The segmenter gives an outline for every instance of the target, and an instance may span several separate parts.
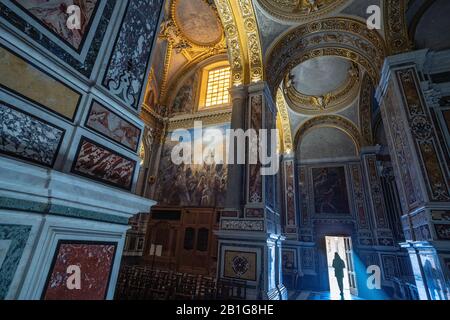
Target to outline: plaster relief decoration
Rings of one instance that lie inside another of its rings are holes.
[[[171,133],[169,133],[163,148],[160,164],[156,194],[156,198],[163,204],[169,205],[186,206],[217,207],[223,207],[225,202],[228,168],[225,162],[226,152],[225,148],[226,130],[230,128],[230,124],[223,124],[204,128],[203,133],[198,129],[189,129],[190,140],[175,141],[171,141]],[[194,146],[197,144],[202,147],[203,155],[203,164],[198,164],[192,163],[177,165],[172,162],[172,153],[174,149],[180,143],[187,144]],[[212,130],[222,133],[216,136],[212,140],[208,140],[209,133],[213,132]]]
[[[14,0],[14,2],[21,6],[24,10],[30,14],[38,21],[61,38],[68,43],[74,48],[79,50],[84,40],[84,37],[89,29],[90,22],[93,17],[98,4],[101,1],[95,0],[54,0],[50,1],[46,0]],[[80,9],[80,23],[81,29],[72,29],[67,28],[66,23],[69,17],[67,10],[67,8],[72,5],[77,5]]]
[[[117,243],[113,243],[79,242],[60,241],[57,247],[47,282],[42,297],[45,300],[102,300],[106,299],[110,278],[115,256]],[[67,271],[69,266],[76,266],[80,268],[81,282],[81,288],[76,290],[70,290],[67,286],[68,279],[70,275]]]
[[[50,1],[38,0],[14,0],[10,2],[2,1],[0,5],[0,16],[15,28],[46,50],[50,52],[65,63],[69,65],[86,77],[90,77],[93,68],[113,13],[117,0],[54,0]],[[73,4],[80,6],[81,17],[81,30],[70,30],[65,26],[69,16],[66,12],[67,7]]]
[[[279,19],[283,20],[300,22],[302,21],[316,19],[322,16],[324,16],[334,11],[343,6],[348,0],[257,0],[265,10],[273,16]]]
[[[65,130],[57,127],[47,122],[15,108],[0,101],[0,117],[1,121],[0,132],[0,153],[2,153],[49,167],[53,167],[61,144],[64,136]]]
[[[288,71],[305,61],[322,56],[330,56],[341,57],[352,61],[365,69],[374,81],[374,83],[378,83],[386,52],[384,40],[376,31],[368,29],[366,24],[359,21],[347,18],[329,18],[302,25],[288,32],[283,38],[278,41],[270,52],[267,58],[266,71],[268,84],[272,91],[279,86]]]
[[[80,142],[80,143],[71,172],[121,188],[128,190],[131,190],[134,173],[136,166],[136,162],[115,152],[97,144],[89,139],[83,137]]]
[[[332,167],[328,168],[312,168],[312,177],[314,192],[314,206],[316,214],[350,214],[350,209],[349,204],[347,187],[345,171],[345,167]]]
[[[160,12],[162,8],[162,0],[130,0],[127,9],[120,31],[116,40],[114,49],[102,84],[132,109],[138,109],[138,105],[143,87],[155,35],[158,27]]]
[[[7,295],[14,277],[30,234],[31,226],[21,225],[0,224],[0,300],[4,300]]]
[[[111,111],[96,101],[93,101],[90,108],[89,115],[86,121],[86,127],[90,128],[99,133],[119,143],[133,151],[137,151],[141,130],[115,113]]]
[[[301,114],[308,115],[316,115],[326,112],[328,113],[337,112],[348,106],[356,97],[359,90],[360,71],[357,65],[349,60],[338,57],[325,56],[310,59],[298,65],[290,70],[286,75],[283,85],[286,99],[293,110]]]
[[[256,253],[252,252],[246,252],[232,251],[226,250],[224,256],[224,277],[228,278],[245,280],[252,281],[257,281],[257,270],[256,265],[257,261],[257,257]]]
[[[40,106],[58,114],[69,120],[73,120],[75,116],[81,96],[76,92],[58,80],[52,77],[0,45],[0,68],[2,75],[0,78],[0,86],[19,95]],[[17,75],[21,75],[19,78]]]
[[[421,96],[416,73],[414,69],[407,69],[397,72],[397,76],[403,89],[404,100],[407,116],[416,145],[422,158],[424,175],[427,181],[427,188],[430,199],[434,201],[446,202],[450,200],[450,193],[448,184],[449,178],[440,165],[446,161],[441,161],[441,155],[437,146],[439,143],[432,120]]]

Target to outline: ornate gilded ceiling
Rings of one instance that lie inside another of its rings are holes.
[[[267,12],[272,16],[282,20],[297,22],[302,22],[314,20],[331,13],[344,5],[349,0],[257,0],[264,9]]]
[[[335,126],[340,122],[340,126],[362,145],[370,140],[370,117],[360,118],[361,114],[370,115],[370,97],[373,93],[373,87],[379,80],[384,59],[387,55],[408,50],[410,46],[405,27],[404,12],[407,4],[406,0],[390,1],[379,1],[385,11],[383,30],[369,30],[365,22],[364,13],[360,13],[361,1],[355,6],[355,0],[172,0],[162,26],[160,38],[168,43],[165,69],[159,102],[166,103],[167,93],[174,91],[180,79],[208,58],[226,53],[231,66],[233,87],[265,80],[278,103],[279,121],[286,150],[294,149],[290,131],[297,129],[290,126],[293,116],[322,125],[327,121]],[[297,69],[321,59],[334,61],[333,67],[319,63],[314,77],[300,77]],[[264,13],[264,23],[260,25],[255,13]],[[261,38],[270,40],[264,47],[264,57]],[[345,114],[357,114],[346,120]],[[271,27],[271,18],[276,26]],[[355,136],[365,136],[362,140]],[[270,33],[266,39],[265,32]],[[348,109],[357,108],[355,112]]]
[[[358,66],[349,60],[338,57],[324,56],[305,61],[286,74],[283,84],[284,92],[291,109],[303,115],[315,115],[337,112],[349,106],[359,93],[360,73]]]
[[[213,46],[221,41],[223,37],[223,31],[222,26],[216,12],[209,4],[202,0],[175,0],[172,5],[173,10],[172,14],[173,20],[181,32],[189,42],[199,46]]]

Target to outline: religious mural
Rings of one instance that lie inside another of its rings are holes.
[[[106,108],[96,101],[93,101],[89,112],[89,115],[86,121],[86,126],[117,142],[134,151],[137,151],[141,130],[124,119],[115,113]]]
[[[0,118],[2,123],[0,127],[0,152],[49,167],[53,167],[55,161],[64,136],[65,130],[57,127],[17,109],[0,101]]]
[[[73,172],[86,177],[99,180],[108,184],[129,190],[131,189],[133,176],[136,166],[136,162],[131,160],[95,143],[89,139],[83,138],[80,142],[79,149],[72,167],[72,172]]]
[[[253,281],[257,281],[257,269],[256,264],[257,256],[255,252],[239,252],[226,250],[224,256],[224,277],[244,280]]]
[[[59,242],[53,262],[42,298],[45,300],[104,300],[106,297],[117,245],[114,243],[88,243],[66,242]],[[70,290],[67,285],[68,280],[71,274],[67,272],[68,267],[73,265],[80,268],[81,274],[81,288],[76,290]]]
[[[320,214],[349,214],[350,212],[345,171],[345,167],[332,167],[328,168],[312,168],[312,174],[314,193],[314,203],[315,213]]]
[[[89,28],[90,22],[99,0],[54,0],[50,1],[44,0],[14,0],[14,2],[18,4],[36,19],[57,35],[76,49],[79,49]],[[80,9],[80,25],[81,29],[74,29],[72,30],[66,27],[66,23],[68,19],[67,8],[72,5],[77,5]]]
[[[202,145],[204,164],[185,164],[177,165],[173,163],[171,156],[175,146],[179,145],[179,141],[170,141],[170,133],[163,148],[159,171],[158,185],[156,195],[160,203],[168,205],[215,207],[223,207],[225,202],[228,169],[225,163],[225,138],[226,130],[229,129],[229,124],[210,127],[208,129],[221,131],[221,136],[210,140],[206,138],[207,130],[203,130],[203,136],[193,129],[189,130],[191,136],[191,140],[181,142],[193,145],[196,143],[194,139],[197,138],[197,142]]]
[[[171,110],[171,114],[182,113],[190,113],[194,110],[195,96],[195,89],[197,86],[198,78],[198,74],[186,80],[182,87],[179,90],[173,102]]]

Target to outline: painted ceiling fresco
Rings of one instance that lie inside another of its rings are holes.
[[[184,35],[190,39],[191,41],[200,45],[207,45],[216,43],[221,40],[222,32],[221,24],[216,14],[210,6],[204,0],[176,0],[176,7],[175,20]]]

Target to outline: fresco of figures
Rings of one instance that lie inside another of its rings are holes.
[[[222,126],[216,126],[212,129],[219,130],[223,133],[223,137],[212,141],[205,141],[205,135],[202,139],[203,151],[203,164],[185,164],[177,165],[173,163],[171,157],[174,147],[180,143],[176,141],[170,141],[170,134],[164,146],[160,165],[156,197],[162,205],[190,206],[211,207],[223,207],[225,203],[228,170],[224,163],[225,153],[221,154],[218,150],[225,150],[225,131],[230,128],[228,124]],[[194,139],[182,143],[194,143]],[[194,130],[189,130],[193,138],[194,136]]]
[[[333,167],[329,168],[314,168],[312,171],[314,191],[314,198],[315,212],[318,214],[349,214],[350,212],[347,187],[345,172],[344,167]]]

